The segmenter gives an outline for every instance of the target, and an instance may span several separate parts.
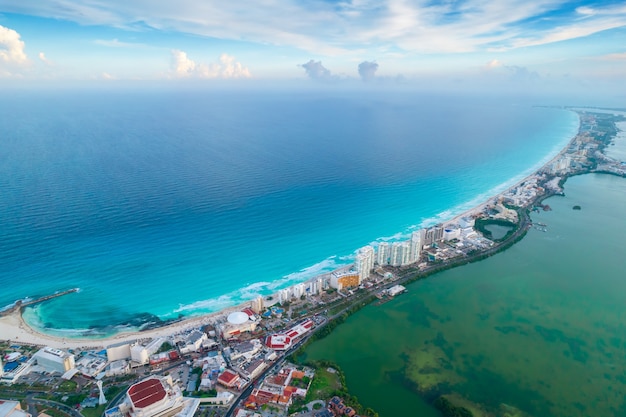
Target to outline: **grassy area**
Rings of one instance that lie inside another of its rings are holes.
[[[83,416],[86,417],[101,417],[106,408],[106,405],[99,405],[98,407],[92,408],[85,408],[80,411]]]
[[[18,400],[26,398],[26,394],[23,393],[13,389],[10,387],[6,387],[0,386],[0,398],[7,399],[14,399]]]
[[[327,368],[318,368],[305,398],[305,403],[316,400],[326,400],[332,397],[334,393],[342,387],[340,377],[337,372],[333,373],[328,371]]]
[[[52,398],[53,400],[64,404],[71,407],[75,406],[76,404],[80,404],[84,399],[88,397],[89,396],[85,393],[78,393],[80,394],[71,395],[67,395],[67,399],[64,401],[62,400],[62,396],[60,396],[56,398]]]
[[[70,380],[66,380],[59,384],[58,391],[63,392],[75,392],[77,388],[78,384],[74,381]]]
[[[68,417],[70,416],[66,413],[55,408],[43,406],[38,406],[36,407],[39,413],[43,412],[53,417]]]

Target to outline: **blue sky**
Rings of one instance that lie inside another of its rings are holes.
[[[229,2],[189,0],[166,1],[160,0],[0,0],[0,78],[15,80],[150,80],[199,79],[313,80],[328,82],[410,82],[447,85],[456,82],[495,82],[552,86],[601,85],[609,89],[626,83],[626,4],[622,1],[492,0],[439,1],[361,0],[344,1],[244,0]]]

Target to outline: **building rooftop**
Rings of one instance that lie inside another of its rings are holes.
[[[128,391],[128,395],[129,395],[134,408],[144,408],[154,404],[164,399],[167,394],[161,381],[155,378],[150,378],[132,386]]]
[[[238,377],[238,375],[237,374],[227,370],[225,370],[218,378],[218,380],[223,382],[227,384],[230,384],[234,379]]]
[[[17,401],[12,401],[0,400],[0,417],[31,417],[31,414],[21,409],[20,403]]]

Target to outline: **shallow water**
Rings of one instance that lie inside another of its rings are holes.
[[[626,180],[606,175],[586,175],[568,179],[565,188],[566,196],[546,199],[553,211],[533,214],[533,220],[548,224],[546,233],[532,228],[523,240],[505,252],[483,261],[444,272],[409,286],[407,294],[381,306],[370,305],[350,318],[327,338],[312,345],[307,351],[309,357],[335,360],[345,371],[348,384],[364,405],[372,407],[383,416],[398,416],[399,405],[390,399],[405,396],[404,405],[418,411],[413,415],[438,416],[417,394],[407,394],[407,381],[413,381],[426,391],[443,393],[455,392],[501,415],[505,403],[534,416],[625,416],[626,364],[626,283],[623,273],[626,268],[623,241],[626,230],[623,214],[626,209]],[[580,204],[580,211],[571,208]]]

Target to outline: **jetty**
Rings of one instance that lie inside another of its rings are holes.
[[[33,305],[59,297],[72,293],[78,292],[79,288],[73,288],[68,290],[67,290],[48,295],[31,300],[26,301],[22,300],[17,300],[12,306],[0,311],[0,317],[10,315],[14,313],[20,312],[25,307]]]

